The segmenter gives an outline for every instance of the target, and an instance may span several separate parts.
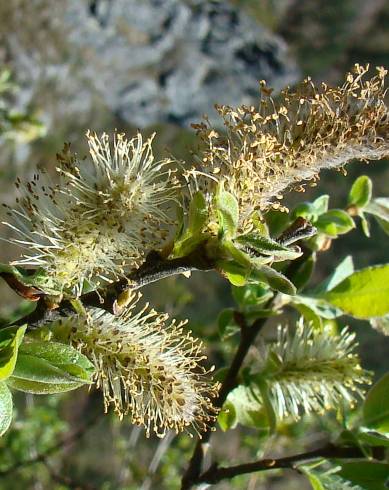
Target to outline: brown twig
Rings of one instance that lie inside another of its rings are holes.
[[[237,384],[238,375],[248,352],[251,346],[259,333],[266,323],[267,318],[259,318],[249,327],[243,314],[239,313],[235,315],[235,320],[240,327],[241,331],[240,343],[232,362],[223,381],[219,395],[214,404],[217,408],[221,408],[226,400],[228,395]],[[204,457],[205,452],[216,423],[216,420],[198,440],[191,458],[188,467],[183,476],[181,486],[181,490],[189,490],[198,480],[201,474]],[[295,261],[291,261],[285,273],[286,277],[291,277],[295,271]],[[300,266],[302,261],[307,260],[311,253],[310,249],[304,248],[303,254],[298,260],[298,266]],[[268,301],[264,308],[268,308],[275,304],[276,297]],[[303,230],[306,226],[304,221]]]
[[[255,339],[265,324],[267,319],[263,318],[257,320],[250,326],[247,325],[244,316],[240,314],[235,314],[235,319],[241,328],[241,333],[240,342],[237,350],[232,362],[224,379],[217,399],[215,400],[214,405],[217,408],[221,408],[226,400],[228,395],[237,384],[238,375],[241,367],[248,352]],[[182,480],[182,490],[188,490],[198,479],[201,472],[205,449],[213,431],[214,424],[212,424],[197,442],[191,459]]]
[[[215,464],[197,478],[195,483],[207,483],[214,484],[219,482],[224,479],[230,479],[240,475],[264,471],[279,469],[291,469],[298,470],[298,464],[312,460],[322,458],[336,458],[347,459],[362,458],[365,456],[359,447],[339,447],[329,444],[322,448],[278,459],[267,459],[259,460],[254,462],[227,467],[219,467]],[[375,454],[381,459],[382,448],[376,448]]]
[[[145,262],[138,268],[130,272],[127,277],[121,279],[111,284],[109,287],[83,294],[79,299],[85,307],[97,307],[105,310],[111,313],[115,313],[115,303],[122,293],[129,289],[136,290],[149,284],[171,276],[196,270],[207,271],[214,269],[214,265],[205,252],[205,247],[201,246],[186,256],[169,260],[163,257],[157,252],[151,252],[146,258]],[[34,311],[12,323],[16,325],[28,324],[28,330],[32,330],[41,326],[45,323],[52,321],[60,316],[65,316],[74,311],[70,301],[65,299],[58,304],[52,304],[50,296],[41,296]]]

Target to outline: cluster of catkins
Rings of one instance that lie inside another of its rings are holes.
[[[367,68],[357,65],[341,87],[315,86],[309,78],[294,91],[286,90],[274,101],[268,88],[262,84],[259,106],[217,107],[226,131],[220,132],[211,127],[207,120],[195,126],[203,145],[193,165],[179,165],[172,159],[155,160],[152,150],[152,137],[145,142],[140,133],[128,140],[123,134],[106,135],[87,134],[91,159],[79,160],[67,145],[57,157],[57,178],[54,183],[47,174],[38,174],[26,185],[17,180],[20,195],[14,207],[6,206],[10,218],[6,224],[15,233],[10,241],[23,249],[22,256],[12,264],[24,267],[42,269],[58,291],[79,299],[86,287],[95,288],[123,278],[140,266],[150,251],[163,249],[174,234],[175,212],[179,206],[186,215],[190,196],[199,190],[203,192],[209,207],[209,221],[214,220],[213,197],[220,184],[237,199],[240,209],[240,230],[248,229],[253,212],[262,212],[275,205],[287,188],[300,187],[304,181],[315,179],[321,169],[341,167],[351,159],[379,159],[389,154],[389,115],[384,100],[384,71],[381,67],[373,78],[366,79]],[[158,313],[148,307],[138,308],[139,295],[131,292],[129,306],[118,316],[99,309],[86,309],[85,315],[75,315],[62,320],[70,343],[90,358],[95,366],[95,381],[104,393],[106,407],[112,404],[120,416],[129,415],[134,423],[144,425],[148,431],[163,435],[169,429],[180,431],[192,425],[200,433],[217,412],[211,405],[219,387],[207,380],[209,371],[204,368],[200,342],[194,339],[182,323],[169,322],[167,315]],[[283,382],[288,390],[295,385]],[[296,412],[294,407],[287,407],[288,412]],[[287,409],[279,406],[280,413]]]

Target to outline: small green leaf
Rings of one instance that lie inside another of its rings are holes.
[[[238,423],[247,427],[252,427],[268,434],[269,432],[268,418],[261,402],[261,396],[259,390],[254,387],[258,392],[254,394],[253,388],[244,385],[240,385],[229,393],[227,400],[228,406],[232,405],[234,408],[236,418],[234,422],[234,426]]]
[[[267,225],[265,221],[263,221],[261,216],[257,213],[259,212],[254,212],[252,216],[251,215],[251,220],[253,223],[257,232],[259,235],[269,237],[269,230]]]
[[[41,341],[33,339],[28,339],[28,341],[23,343],[20,348],[20,353],[46,360],[52,365],[62,370],[66,371],[70,375],[89,382],[94,371],[94,367],[87,357],[69,345],[57,342],[48,341]]]
[[[344,258],[336,267],[333,273],[313,290],[317,293],[331,290],[346,278],[350,276],[354,271],[354,265],[352,256],[349,255]]]
[[[347,460],[322,460],[309,464],[299,465],[298,469],[308,477],[314,490],[384,490],[387,486],[389,474],[389,465],[386,463],[375,462],[366,460],[357,460],[353,461]]]
[[[206,200],[202,192],[199,191],[194,194],[189,206],[188,229],[188,234],[194,235],[195,234],[201,233],[201,232],[207,221],[208,217],[208,210]]]
[[[295,218],[301,217],[311,222],[315,222],[318,216],[317,210],[316,208],[312,203],[308,202],[305,202],[298,204],[292,213],[292,219],[297,219]]]
[[[269,229],[269,236],[278,236],[281,232],[285,230],[289,224],[290,220],[290,216],[289,213],[277,210],[270,209],[265,216],[266,223]]]
[[[19,267],[12,266],[8,264],[0,264],[0,273],[4,273],[13,275],[18,282],[23,285],[27,287],[34,287],[43,292],[52,295],[56,295],[61,293],[61,287],[53,281],[52,277],[47,274],[47,271],[41,268],[36,270],[33,274]]]
[[[228,308],[221,311],[218,317],[218,330],[220,337],[224,340],[234,335],[240,331],[240,329],[236,322],[234,318],[234,311],[232,308]]]
[[[363,212],[362,214],[362,210],[359,215],[361,222],[362,230],[365,236],[369,238],[370,236],[370,225],[366,218],[365,219]],[[388,229],[387,234],[389,234],[389,224],[386,225],[388,225]]]
[[[337,318],[343,314],[342,310],[332,305],[323,299],[309,296],[305,295],[295,295],[292,299],[294,307],[298,304],[303,304],[307,306],[315,312],[319,316],[325,319],[331,320]]]
[[[378,446],[385,447],[389,447],[389,438],[379,433],[374,431],[370,431],[367,427],[360,427],[358,432],[357,437],[361,444],[366,444],[373,447]]]
[[[176,218],[177,224],[174,238],[174,242],[178,241],[182,238],[184,230],[184,211],[182,206],[177,204],[176,209]]]
[[[364,490],[384,490],[387,486],[389,478],[389,464],[369,461],[351,461],[353,462],[336,460],[333,463],[342,465],[340,469],[336,474],[347,482],[357,485]]]
[[[218,417],[218,422],[223,432],[225,432],[230,429],[235,428],[238,422],[237,417],[236,411],[234,406],[232,402],[227,401],[223,406],[223,408],[220,413]]]
[[[319,216],[324,213],[327,212],[328,208],[329,200],[329,195],[322,195],[312,202],[312,205],[318,216]]]
[[[247,308],[255,306],[260,306],[267,302],[273,295],[272,291],[267,286],[259,284],[249,284],[243,287],[232,287],[232,294],[235,301],[245,312]]]
[[[13,373],[18,355],[18,350],[26,329],[26,326],[11,326],[0,330],[0,380],[5,380]]]
[[[240,265],[245,268],[250,269],[255,262],[254,262],[250,256],[235,246],[233,241],[227,240],[223,240],[221,244],[220,243],[220,248],[221,256],[233,260]]]
[[[220,232],[223,237],[235,237],[238,227],[239,219],[239,206],[238,202],[234,196],[230,193],[224,190],[223,186],[224,185],[220,184],[216,193],[215,202],[219,220]]]
[[[290,278],[297,290],[301,290],[307,285],[309,281],[312,276],[316,262],[316,254],[312,253],[301,263],[298,266],[294,271]]]
[[[371,430],[381,433],[386,436],[389,436],[389,373],[387,373],[370,389],[366,397],[363,407],[363,413],[364,425]]]
[[[357,178],[352,187],[348,196],[348,206],[354,206],[358,208],[364,208],[370,202],[372,195],[372,181],[368,176],[364,175]]]
[[[243,286],[247,283],[248,271],[243,267],[235,262],[236,261],[219,260],[216,265],[218,270],[220,270],[224,274],[231,284],[238,287]]]
[[[71,390],[91,382],[91,377],[94,371],[93,366],[88,359],[70,346],[54,342],[42,342],[34,340],[24,344],[21,348],[13,374],[8,381],[9,385],[14,388],[22,391],[39,394],[58,393]]]
[[[296,295],[296,289],[294,285],[288,278],[278,271],[268,266],[264,265],[252,271],[249,277],[250,281],[258,281],[263,282],[267,284],[273,289],[281,292],[288,295]]]
[[[314,329],[318,330],[322,330],[323,328],[323,323],[321,317],[317,314],[315,310],[304,304],[300,303],[296,303],[292,302],[291,304],[304,318],[308,324],[311,324]]]
[[[233,241],[243,247],[250,254],[251,249],[254,256],[271,256],[276,261],[293,260],[301,256],[302,252],[298,249],[286,247],[267,237],[252,233],[244,235],[241,235]]]
[[[331,237],[335,237],[342,234],[348,233],[351,229],[355,228],[355,224],[353,220],[348,213],[340,209],[335,209],[328,211],[320,216],[315,223],[315,225],[319,231]]]
[[[389,264],[362,269],[355,272],[342,281],[329,291],[320,294],[319,296],[344,312],[356,318],[367,319],[384,315],[389,313]]]
[[[0,381],[0,436],[2,436],[8,429],[11,423],[12,419],[13,406],[12,397],[11,393],[4,381]]]
[[[377,198],[372,201],[364,208],[364,212],[372,214],[376,219],[379,224],[386,234],[389,234],[389,198]]]
[[[259,375],[256,378],[256,385],[260,392],[263,405],[268,421],[270,435],[275,433],[277,420],[274,408],[271,402],[270,392],[268,384],[265,379]]]

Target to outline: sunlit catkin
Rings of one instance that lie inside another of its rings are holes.
[[[201,365],[206,358],[201,352],[202,343],[183,331],[184,322],[176,324],[174,320],[169,323],[167,314],[159,314],[146,306],[139,310],[135,307],[141,295],[133,295],[131,306],[120,316],[114,316],[104,311],[95,309],[88,310],[86,317],[71,317],[64,320],[57,326],[62,336],[91,360],[95,367],[95,380],[97,385],[103,392],[106,411],[111,404],[115,411],[121,418],[129,414],[132,423],[146,427],[147,437],[153,432],[162,437],[170,429],[178,432],[192,428],[199,433],[203,431],[211,420],[215,419],[216,411],[212,405],[212,400],[217,394],[218,384],[211,385],[207,375],[211,372]]]
[[[357,398],[363,396],[363,386],[371,381],[369,373],[361,368],[358,355],[354,352],[357,345],[355,341],[355,334],[350,333],[346,327],[337,335],[333,335],[330,330],[316,330],[300,321],[295,332],[291,333],[287,327],[279,327],[277,341],[268,347],[265,365],[271,368],[272,373],[269,378],[270,393],[278,416],[282,418],[290,415],[296,419],[304,413],[321,413],[332,408],[336,409],[342,406],[353,406]]]
[[[317,87],[309,77],[295,90],[286,90],[274,101],[270,91],[263,82],[259,106],[243,106],[235,108],[227,106],[216,106],[224,123],[226,134],[221,133],[210,126],[207,121],[194,126],[206,147],[194,168],[187,173],[187,177],[192,186],[211,195],[217,182],[223,181],[225,189],[233,193],[239,201],[242,221],[248,218],[254,209],[266,210],[279,199],[287,188],[301,189],[304,181],[315,180],[321,169],[339,168],[352,159],[375,160],[389,155],[389,113],[384,101],[384,79],[387,71],[378,67],[378,73],[370,79],[365,78],[369,67],[355,66],[353,72],[348,74],[342,87],[332,88],[323,83]]]
[[[166,225],[171,223],[168,209],[175,199],[177,184],[174,174],[170,170],[170,160],[155,161],[152,152],[152,138],[144,142],[140,133],[128,141],[123,134],[115,134],[112,142],[107,134],[100,136],[87,133],[90,159],[79,161],[67,145],[57,159],[58,184],[51,183],[47,175],[37,174],[32,181],[24,185],[18,180],[16,184],[21,191],[15,207],[6,207],[12,219],[6,225],[16,231],[16,237],[11,241],[27,251],[20,259],[13,261],[15,265],[42,267],[59,287],[73,290],[79,295],[85,280],[95,282],[114,279],[124,274],[127,268],[136,266],[147,251],[160,246],[166,232]]]

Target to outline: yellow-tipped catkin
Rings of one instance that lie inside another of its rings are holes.
[[[296,419],[304,413],[321,413],[332,408],[336,409],[342,406],[353,406],[358,398],[363,396],[363,385],[370,383],[370,374],[361,368],[359,357],[354,351],[357,346],[354,333],[350,333],[346,327],[337,335],[333,335],[331,331],[327,329],[319,331],[300,321],[295,332],[291,333],[287,327],[279,327],[277,341],[272,345],[268,347],[266,359],[271,361],[277,367],[269,380],[270,392],[277,413],[280,418],[291,416]]]
[[[355,66],[353,72],[348,74],[342,87],[332,88],[323,83],[317,87],[309,77],[295,90],[285,90],[275,102],[271,97],[271,92],[263,82],[259,106],[243,106],[236,108],[225,106],[216,106],[227,130],[225,135],[213,129],[207,121],[194,126],[205,145],[204,151],[195,167],[186,174],[193,187],[212,193],[217,182],[224,181],[224,188],[234,194],[239,202],[242,220],[248,218],[254,209],[267,210],[290,187],[301,189],[304,181],[316,179],[320,170],[341,167],[352,159],[377,160],[389,155],[389,113],[384,101],[384,79],[387,71],[378,67],[378,73],[370,79],[365,77],[369,67]]]
[[[64,151],[57,156],[59,180],[55,185],[44,175],[35,175],[33,181],[24,185],[18,180],[16,185],[21,189],[21,195],[14,208],[8,207],[8,213],[12,218],[7,225],[15,231],[18,236],[11,241],[26,250],[26,254],[14,261],[15,265],[42,267],[59,284],[68,289],[72,288],[79,294],[85,280],[96,282],[114,279],[123,274],[127,268],[137,266],[147,251],[160,246],[166,232],[164,226],[171,223],[168,207],[176,200],[177,182],[169,167],[170,160],[155,161],[152,152],[152,137],[144,143],[140,133],[128,140],[123,134],[115,134],[112,142],[107,134],[100,136],[87,133],[90,159],[80,161],[70,151],[69,145],[65,145]]]
[[[174,320],[169,323],[167,314],[159,314],[146,305],[143,309],[135,311],[140,295],[133,294],[131,306],[120,316],[114,316],[102,310],[93,309],[88,311],[86,317],[70,317],[65,319],[57,326],[63,337],[91,360],[95,367],[95,383],[103,392],[106,411],[111,404],[115,411],[121,418],[129,414],[132,423],[144,426],[148,437],[152,431],[162,437],[170,429],[178,432],[192,428],[199,433],[205,430],[209,422],[214,420],[217,412],[211,403],[219,388],[218,384],[211,385],[208,375],[210,371],[205,369],[201,363],[207,358],[201,353],[202,343],[183,331],[184,322],[176,324]]]

